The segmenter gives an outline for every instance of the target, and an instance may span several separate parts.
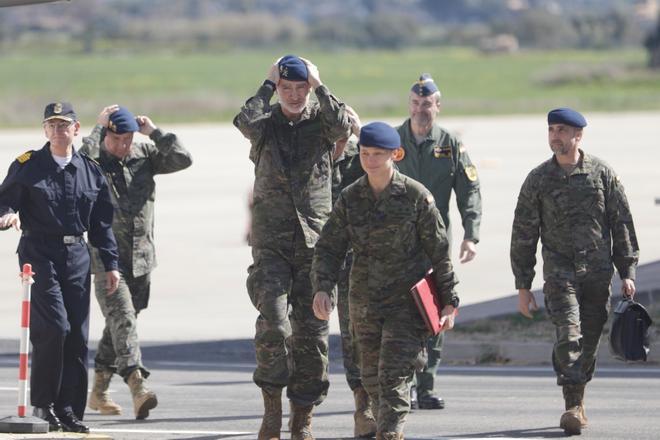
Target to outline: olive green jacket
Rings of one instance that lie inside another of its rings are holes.
[[[399,171],[408,176],[420,182],[430,190],[434,197],[438,208],[451,239],[451,231],[449,213],[449,206],[453,190],[456,195],[456,203],[461,216],[464,233],[463,239],[478,243],[482,209],[480,184],[476,169],[460,140],[435,123],[427,138],[418,146],[410,128],[410,118],[401,125],[397,129],[400,135],[405,154],[402,160],[396,162]]]

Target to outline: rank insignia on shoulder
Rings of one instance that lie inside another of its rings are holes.
[[[451,146],[445,146],[435,145],[433,148],[435,158],[451,158],[452,154],[451,150]]]
[[[468,180],[472,181],[476,181],[478,177],[476,168],[474,165],[470,165],[466,167],[465,168],[465,173]]]
[[[427,205],[431,205],[434,204],[435,201],[433,196],[432,194],[428,194],[425,198],[425,201]]]
[[[21,164],[22,164],[29,160],[33,152],[34,151],[28,151],[24,153],[16,158],[17,161]]]

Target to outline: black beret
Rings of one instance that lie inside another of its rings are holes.
[[[286,55],[279,60],[278,65],[280,78],[292,81],[308,81],[308,73],[306,64],[302,59],[294,55]]]

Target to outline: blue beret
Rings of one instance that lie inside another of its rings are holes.
[[[56,103],[51,103],[46,106],[44,112],[44,122],[48,120],[56,119],[60,119],[72,122],[77,120],[77,116],[71,104],[67,102],[54,102]]]
[[[556,108],[558,109],[551,110],[548,114],[548,124],[563,124],[578,128],[582,128],[586,126],[587,122],[583,115],[576,111],[569,108]]]
[[[108,129],[115,133],[120,134],[139,131],[139,126],[134,115],[130,111],[124,107],[120,106],[118,110],[112,113],[109,118]]]
[[[439,90],[435,83],[430,74],[424,73],[420,76],[419,80],[414,83],[411,89],[412,92],[422,97],[430,96],[436,92],[439,92]]]
[[[308,73],[306,64],[302,59],[294,55],[286,55],[279,60],[278,65],[280,78],[292,81],[308,81]]]
[[[383,122],[372,122],[362,127],[360,131],[359,144],[363,146],[372,147],[394,150],[401,147],[401,142],[400,137],[396,129]]]

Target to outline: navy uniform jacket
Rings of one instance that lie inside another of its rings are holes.
[[[13,162],[4,181],[0,187],[0,216],[13,212],[18,212],[21,220],[21,229],[30,233],[54,236],[73,235],[81,235],[87,231],[90,243],[99,250],[106,271],[117,270],[118,266],[117,244],[111,228],[113,216],[113,208],[107,183],[99,166],[88,157],[79,153],[74,150],[71,162],[62,170],[54,160],[50,152],[50,143],[46,143],[42,149],[25,153]]]

